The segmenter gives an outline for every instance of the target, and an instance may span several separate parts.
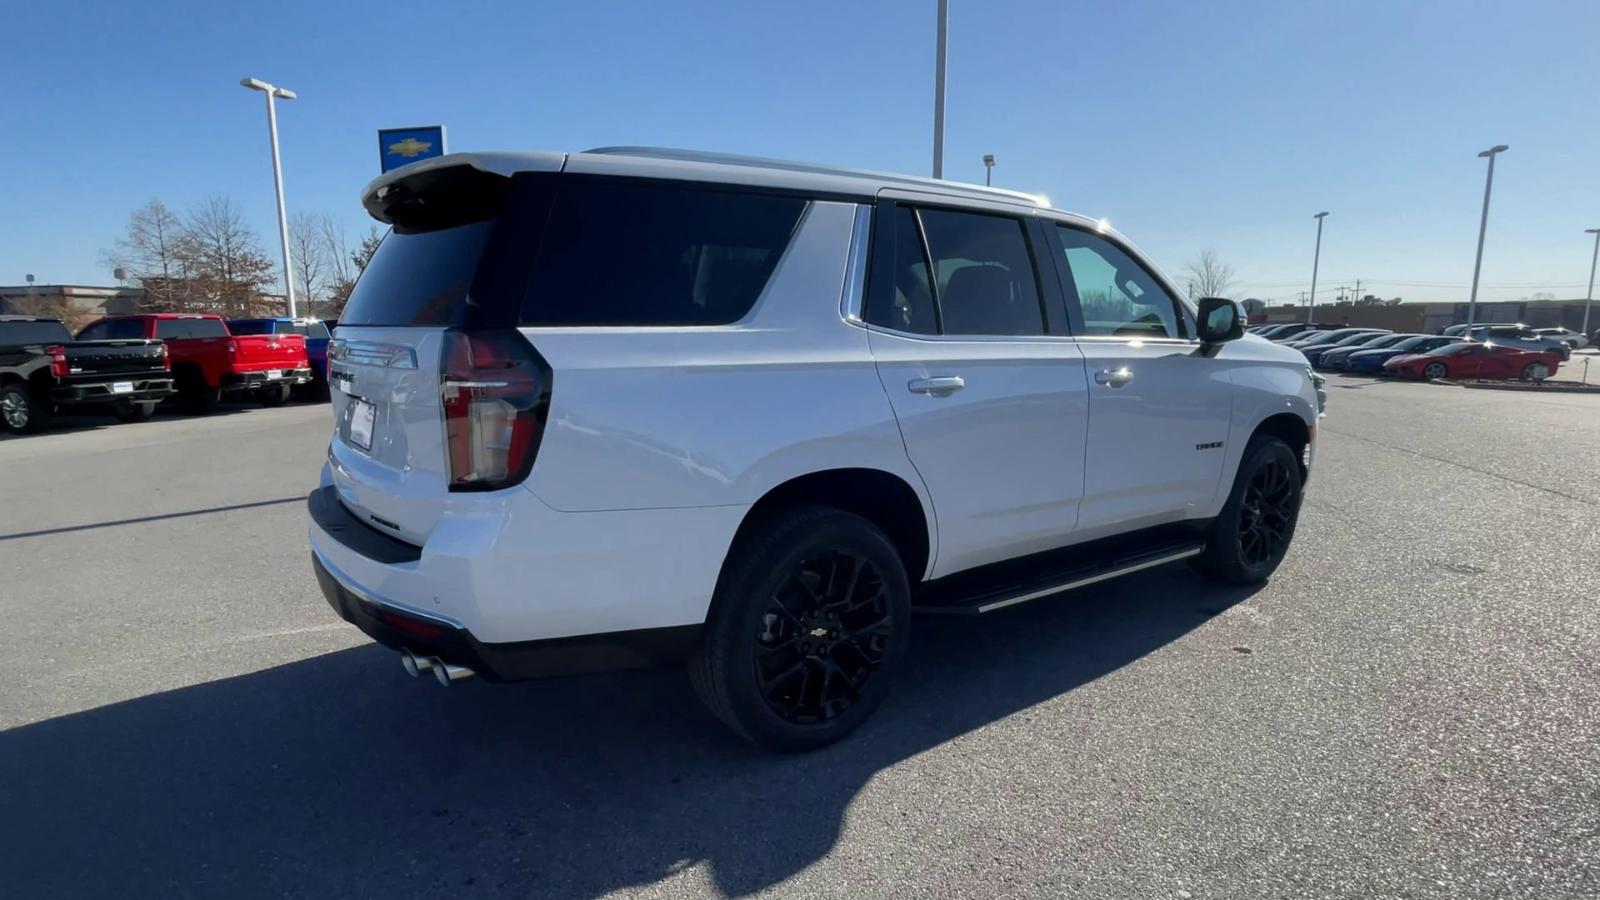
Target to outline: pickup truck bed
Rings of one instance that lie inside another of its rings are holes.
[[[36,431],[43,427],[57,408],[103,404],[111,405],[120,417],[130,420],[148,418],[159,401],[175,392],[168,353],[161,341],[146,339],[75,341],[60,320],[40,317],[0,316],[0,422],[13,431]]]

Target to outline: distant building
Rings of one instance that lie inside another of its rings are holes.
[[[59,315],[62,309],[71,309],[81,316],[97,318],[101,316],[138,312],[145,292],[138,287],[31,284],[27,285],[0,286],[0,314]]]

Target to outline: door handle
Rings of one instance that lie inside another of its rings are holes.
[[[1132,371],[1125,366],[1115,369],[1102,370],[1095,373],[1094,379],[1097,384],[1113,387],[1120,387],[1130,382],[1133,377]]]
[[[914,393],[926,394],[934,396],[946,396],[964,387],[964,379],[959,376],[937,376],[933,377],[913,380],[908,383],[908,390]]]

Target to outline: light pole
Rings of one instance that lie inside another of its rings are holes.
[[[1507,145],[1497,145],[1477,154],[1481,158],[1489,158],[1484,197],[1480,222],[1480,228],[1467,318],[1468,332],[1475,321],[1475,310],[1481,265],[1495,161],[1496,155],[1509,149]]]
[[[937,26],[934,118],[933,177],[942,180],[943,158],[943,145],[947,46],[948,0],[937,0]]]
[[[1600,228],[1586,229],[1585,233],[1595,235],[1595,248],[1592,254],[1591,265],[1591,271],[1581,330],[1585,339],[1589,337],[1590,310],[1592,303],[1596,270],[1596,262],[1600,260]]]
[[[1323,220],[1330,212],[1323,211],[1313,215],[1317,222],[1317,231],[1314,257],[1313,274],[1308,302],[1307,324],[1311,324],[1314,316],[1316,284],[1320,259],[1320,243],[1323,227]]]
[[[991,154],[986,154],[982,157],[986,172],[986,178],[985,182],[986,186],[992,186],[992,169],[995,164],[995,157]]]
[[[296,317],[296,305],[291,267],[290,248],[279,153],[275,111],[275,98],[291,100],[297,96],[292,90],[275,86],[255,78],[243,78],[239,83],[246,88],[263,92],[266,98],[269,133],[276,197],[288,317]]]

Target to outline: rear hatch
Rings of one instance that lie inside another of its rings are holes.
[[[387,533],[418,545],[424,543],[450,503],[470,503],[474,494],[497,487],[493,478],[476,485],[455,484],[477,475],[447,451],[446,376],[448,344],[461,354],[460,330],[514,336],[522,282],[533,244],[529,237],[531,213],[502,211],[533,207],[509,202],[514,179],[466,166],[424,169],[368,192],[367,207],[375,217],[393,226],[364,270],[340,318],[338,334],[328,347],[328,374],[336,432],[330,446],[330,467],[341,500],[353,513]],[[527,441],[527,398],[513,399],[505,417],[479,423],[489,443],[501,445],[502,457],[515,440]],[[487,384],[523,380],[498,373],[475,381]],[[563,157],[551,153],[545,160],[545,171],[559,170]],[[453,401],[469,396],[472,388],[451,387]]]
[[[269,370],[303,369],[309,365],[304,338],[298,335],[267,334],[235,336],[231,339],[233,350],[230,364],[235,371],[246,372]]]

